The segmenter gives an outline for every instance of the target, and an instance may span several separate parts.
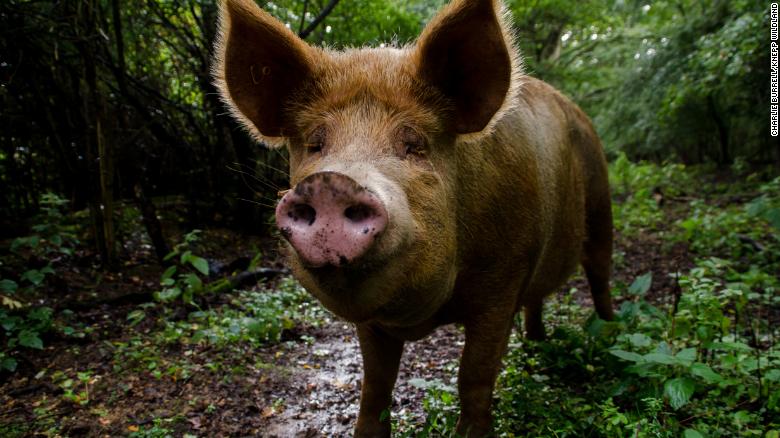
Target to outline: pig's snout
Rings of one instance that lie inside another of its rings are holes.
[[[386,228],[388,221],[388,214],[383,204],[377,196],[347,176],[336,172],[321,172],[310,175],[300,182],[281,199],[276,209],[276,222],[283,236],[287,239],[307,267],[321,267],[326,265],[343,266],[364,255],[373,245],[376,239]]]

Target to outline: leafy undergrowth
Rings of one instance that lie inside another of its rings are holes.
[[[352,328],[328,314],[294,282],[285,276],[273,277],[255,287],[230,291],[224,277],[213,276],[214,255],[203,253],[196,233],[185,234],[170,257],[173,268],[126,275],[122,283],[105,278],[77,283],[66,270],[79,270],[77,233],[56,210],[57,198],[52,198],[47,227],[15,244],[33,262],[16,268],[17,275],[0,280],[2,334],[0,400],[0,436],[129,436],[133,437],[288,436],[349,436],[355,418],[360,387],[360,357]],[[546,303],[547,341],[532,343],[513,333],[494,397],[495,428],[498,436],[601,437],[777,437],[780,430],[780,352],[777,347],[780,316],[780,180],[753,174],[738,178],[715,178],[712,169],[690,169],[680,165],[635,164],[619,156],[611,166],[616,234],[613,289],[618,316],[612,323],[594,318],[584,279],[579,275]],[[393,419],[396,436],[451,436],[459,413],[455,377],[464,334],[456,328],[446,328],[407,347],[395,395]],[[83,305],[73,300],[42,300],[63,284],[79,298],[98,296],[111,288],[143,290],[153,302]],[[249,254],[248,267],[279,261]],[[214,236],[206,231],[199,241],[211,243]],[[230,242],[223,251],[235,251]]]

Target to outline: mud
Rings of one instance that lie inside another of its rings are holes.
[[[273,395],[284,398],[284,405],[273,412],[267,411],[266,423],[260,436],[269,437],[346,437],[351,436],[358,409],[362,372],[359,345],[353,327],[341,321],[332,320],[315,334],[315,340],[307,346],[299,344],[283,352],[279,359],[290,365],[281,367],[292,371],[291,375],[277,372],[275,385],[281,392]],[[406,345],[399,373],[399,380],[394,392],[393,412],[417,423],[423,423],[425,416],[422,410],[422,400],[427,391],[413,385],[414,379],[437,380],[448,383],[457,375],[457,362],[464,340],[462,332],[452,325],[441,328],[425,339]]]

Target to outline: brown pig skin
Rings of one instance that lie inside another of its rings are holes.
[[[542,299],[560,287],[580,263],[586,271],[598,316],[606,320],[613,317],[609,286],[612,245],[612,218],[606,164],[600,141],[587,117],[578,107],[550,86],[525,74],[511,34],[504,5],[498,0],[453,0],[430,22],[415,43],[402,47],[348,49],[340,51],[311,47],[250,0],[225,0],[222,4],[214,71],[215,82],[231,114],[258,140],[270,147],[286,147],[290,155],[290,187],[319,172],[369,192],[388,222],[380,233],[356,247],[333,243],[334,248],[349,247],[355,257],[342,264],[311,267],[302,262],[292,244],[286,245],[293,274],[330,311],[356,324],[365,370],[355,436],[390,436],[390,420],[381,414],[391,406],[393,389],[404,342],[421,338],[441,324],[462,323],[466,338],[457,381],[461,408],[457,432],[465,437],[491,434],[490,400],[515,314],[523,308],[526,337],[543,339]],[[302,237],[292,238],[287,236],[300,250],[310,243]],[[317,193],[333,192],[333,186],[318,187]],[[341,226],[336,216],[330,228]]]

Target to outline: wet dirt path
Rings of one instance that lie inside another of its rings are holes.
[[[282,344],[264,353],[273,363],[273,370],[265,382],[264,395],[275,399],[266,401],[268,407],[261,414],[266,422],[261,437],[351,437],[357,414],[362,374],[362,362],[354,327],[339,320],[328,320],[320,328],[308,334],[314,341]],[[423,340],[406,344],[394,395],[393,412],[417,422],[423,422],[422,400],[426,391],[413,385],[414,379],[439,380],[449,384],[457,374],[457,362],[464,340],[462,332],[453,326],[441,327]]]

